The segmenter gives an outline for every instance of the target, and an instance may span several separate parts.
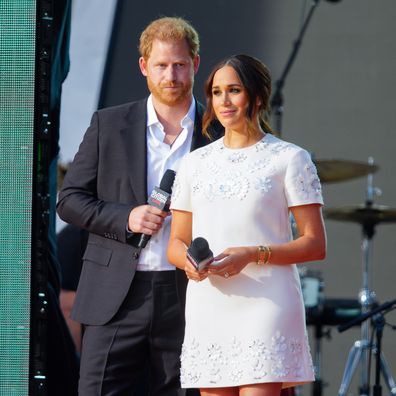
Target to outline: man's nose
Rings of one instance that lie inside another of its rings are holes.
[[[166,79],[169,81],[175,81],[176,74],[176,70],[174,66],[173,65],[169,65],[166,70],[165,75]]]

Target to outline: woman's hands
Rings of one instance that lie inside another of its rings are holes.
[[[226,249],[220,254],[214,258],[214,262],[199,272],[190,262],[186,257],[184,270],[189,280],[190,279],[198,282],[206,279],[210,275],[215,275],[227,278],[239,274],[246,265],[251,262],[255,262],[257,259],[257,247],[234,247]]]
[[[190,262],[190,261],[186,258],[184,270],[188,279],[193,280],[198,282],[203,280],[208,277],[208,272],[207,268],[203,269],[204,270],[198,271]]]
[[[206,268],[209,275],[213,274],[214,275],[221,276],[227,278],[239,274],[242,270],[248,263],[257,261],[257,247],[253,246],[248,247],[232,247],[225,250],[220,254],[214,258],[214,262]]]
[[[170,240],[168,250],[168,259],[170,263],[185,271],[188,278],[196,281],[200,281],[204,279],[209,275],[215,275],[227,278],[238,274],[249,262],[257,262],[258,255],[257,246],[239,247],[233,247],[225,250],[215,258],[215,262],[208,266],[204,271],[198,272],[192,264],[187,260],[186,255],[187,248],[190,244],[192,239],[192,213],[174,210],[172,223]],[[291,208],[294,217],[298,228],[299,236],[297,239],[281,244],[271,244],[271,263],[276,263],[276,265],[285,265],[316,260],[321,260],[325,257],[326,251],[326,237],[321,210],[321,206],[317,204],[309,204]]]

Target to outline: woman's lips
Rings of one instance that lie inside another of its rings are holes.
[[[224,111],[220,111],[220,114],[223,116],[230,116],[232,115],[237,111],[233,110],[228,110]]]

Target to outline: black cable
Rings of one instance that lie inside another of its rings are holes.
[[[396,330],[396,325],[394,325],[388,322],[385,322],[385,326],[386,325],[392,329],[392,330]]]

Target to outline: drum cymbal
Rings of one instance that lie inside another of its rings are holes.
[[[378,169],[377,165],[360,162],[345,160],[314,160],[318,173],[320,179],[322,183],[326,183],[343,181],[363,176],[376,172]]]
[[[356,206],[347,206],[335,208],[324,208],[323,211],[326,218],[334,220],[343,221],[349,221],[358,223],[363,224],[367,224],[374,225],[381,222],[396,222],[396,209],[378,205],[373,205],[369,206],[365,205],[360,205]]]

